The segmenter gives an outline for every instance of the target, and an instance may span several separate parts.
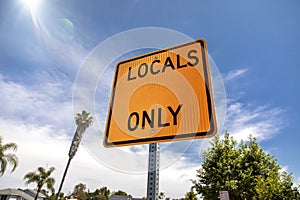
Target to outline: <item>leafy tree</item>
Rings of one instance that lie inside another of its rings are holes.
[[[52,194],[49,196],[48,196],[47,200],[55,200],[56,198],[56,194],[54,193]],[[59,198],[60,199],[64,199],[64,193],[60,193]]]
[[[191,191],[187,192],[184,198],[182,199],[185,200],[197,200],[197,197],[193,190],[191,188]]]
[[[160,192],[158,196],[158,199],[163,200],[165,196],[165,193],[164,192]]]
[[[42,167],[38,167],[37,171],[29,172],[24,176],[25,184],[36,183],[37,185],[37,193],[35,197],[35,200],[37,200],[38,196],[39,192],[40,193],[43,186],[46,185],[46,188],[52,192],[53,194],[54,192],[54,187],[55,179],[51,177],[50,177],[52,173],[55,169],[54,167],[50,167],[49,170],[46,170],[46,169]]]
[[[80,200],[86,200],[88,195],[86,191],[86,185],[82,183],[80,183],[76,185],[75,186],[73,190],[72,195],[73,196]]]
[[[0,176],[3,176],[4,172],[6,171],[8,163],[9,164],[13,167],[11,171],[12,173],[16,168],[18,164],[18,160],[17,156],[13,153],[10,151],[16,151],[17,149],[17,145],[14,143],[9,143],[3,144],[2,138],[0,135]]]
[[[92,197],[91,198],[91,199],[96,200],[108,200],[106,197],[100,194]]]
[[[262,148],[260,148],[255,138],[250,135],[248,144],[242,141],[238,144],[227,132],[222,140],[218,135],[212,140],[212,147],[203,152],[202,156],[204,161],[201,169],[197,170],[197,178],[199,179],[193,181],[193,188],[206,199],[218,199],[219,191],[228,191],[230,199],[296,199],[300,199],[300,194],[296,187],[293,187],[292,176],[286,172],[280,173],[280,167],[277,163],[277,160],[271,155],[264,152]]]
[[[121,190],[119,190],[117,191],[112,193],[112,195],[118,195],[123,196],[127,196],[127,193]]]
[[[110,195],[110,190],[106,187],[101,187],[100,190],[100,194],[104,196],[108,199]]]
[[[106,186],[104,187],[99,188],[101,189],[96,189],[94,193],[93,192],[93,196],[96,198],[94,199],[101,200],[108,200],[110,195],[110,191]]]

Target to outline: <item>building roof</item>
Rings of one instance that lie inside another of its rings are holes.
[[[111,195],[109,198],[109,200],[131,200],[132,199],[131,196],[117,195]]]
[[[35,196],[37,192],[36,190],[30,189],[26,189],[22,191],[24,191],[24,192],[34,197],[35,197]],[[41,198],[46,198],[48,197],[44,194],[43,194],[42,190],[40,193],[39,191],[38,197]]]
[[[0,191],[0,195],[13,195],[22,197],[23,199],[30,200],[34,200],[34,197],[31,196],[23,191],[19,189],[16,189],[9,188],[5,189],[1,189]]]

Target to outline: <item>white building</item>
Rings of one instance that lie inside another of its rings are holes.
[[[31,190],[27,189],[26,190],[18,189],[6,188],[8,189],[0,189],[0,200],[34,200],[36,193],[36,191],[35,190]],[[46,196],[44,194],[40,193],[39,192],[38,200],[46,200]]]

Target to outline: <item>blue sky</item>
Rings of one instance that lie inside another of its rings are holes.
[[[18,155],[21,161],[15,173],[7,173],[1,178],[0,187],[25,187],[22,180],[25,173],[39,166],[56,166],[55,178],[59,183],[67,158],[67,153],[75,126],[73,121],[74,113],[74,90],[87,60],[98,45],[120,33],[136,28],[155,27],[173,30],[183,34],[193,39],[205,38],[211,60],[218,69],[223,81],[226,94],[226,116],[223,131],[227,130],[238,139],[246,139],[250,133],[256,136],[264,150],[276,156],[280,165],[294,176],[295,184],[300,182],[298,133],[300,117],[299,101],[300,87],[298,81],[300,61],[299,57],[300,47],[300,2],[296,0],[279,1],[275,0],[230,1],[144,1],[140,0],[130,1],[82,1],[76,0],[60,1],[30,0],[38,3],[36,7],[28,6],[27,0],[0,0],[0,100],[2,105],[0,109],[0,119],[1,135],[5,141],[13,141],[19,144]],[[122,189],[135,196],[144,196],[146,188],[146,176],[145,171],[147,163],[136,165],[141,160],[147,160],[147,146],[137,146],[115,150],[104,149],[101,145],[102,137],[98,130],[103,130],[114,66],[110,65],[99,80],[99,85],[94,87],[96,101],[103,101],[103,105],[98,103],[91,112],[97,121],[91,129],[91,138],[86,138],[84,148],[80,148],[78,154],[74,159],[64,190],[67,194],[75,184],[82,182],[92,189],[107,184],[112,190]],[[161,160],[163,168],[161,173],[160,188],[168,196],[176,198],[183,196],[192,184],[188,180],[194,177],[195,171],[200,165],[199,149],[205,148],[205,141],[196,141],[191,142],[178,142],[166,145]],[[119,51],[117,42],[103,57]],[[95,146],[90,142],[95,141]],[[135,51],[128,55],[139,52]]]

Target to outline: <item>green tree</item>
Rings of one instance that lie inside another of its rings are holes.
[[[103,196],[108,200],[110,195],[110,190],[106,187],[101,187],[99,190],[99,195],[102,195]]]
[[[86,185],[82,183],[78,183],[80,184],[75,185],[73,190],[72,195],[73,196],[80,200],[86,200],[88,196],[87,192],[86,191]]]
[[[97,200],[106,200],[108,199],[104,196],[100,194],[95,196],[94,196],[90,199]]]
[[[46,198],[48,199],[46,200],[55,200],[56,198],[56,194],[54,193],[52,194]],[[60,193],[59,198],[60,199],[64,199],[64,193]]]
[[[10,151],[16,151],[17,149],[17,145],[14,143],[8,143],[4,144],[2,140],[2,138],[0,135],[0,176],[3,176],[4,172],[5,173],[8,164],[12,165],[12,169],[11,172],[13,172],[16,168],[18,164],[18,160],[17,156],[13,153]]]
[[[182,199],[185,200],[197,200],[197,197],[193,190],[191,188],[191,191],[187,192],[184,198]]]
[[[90,193],[90,199],[97,200],[108,200],[110,195],[110,190],[105,186],[103,187],[99,188],[101,189],[97,189],[92,193]]]
[[[127,193],[121,190],[119,190],[117,191],[112,193],[112,195],[118,195],[123,196],[127,196]]]
[[[46,170],[46,169],[42,167],[38,167],[37,171],[29,172],[24,176],[25,184],[36,183],[37,185],[37,193],[35,197],[35,200],[38,198],[38,194],[42,191],[41,190],[45,184],[47,186],[45,187],[53,193],[54,193],[54,187],[55,179],[51,177],[52,172],[56,169],[54,167],[50,167],[49,170]]]
[[[293,187],[292,177],[291,174],[284,173],[280,173],[280,168],[274,156],[264,152],[262,148],[258,145],[256,139],[251,136],[249,138],[249,142],[246,143],[242,141],[239,144],[226,132],[223,140],[218,136],[215,137],[212,142],[212,147],[202,153],[203,163],[201,168],[197,172],[197,180],[193,180],[193,188],[206,199],[218,199],[219,191],[228,191],[230,199],[281,199],[289,197],[293,199],[300,199],[299,193],[296,187]]]
[[[165,196],[165,193],[164,192],[160,192],[158,196],[158,199],[163,200]]]
[[[74,136],[72,142],[69,152],[69,157],[72,158],[74,157],[76,153],[83,135],[87,128],[91,126],[93,122],[93,118],[91,117],[89,112],[83,110],[82,113],[77,113],[75,118],[75,122],[77,126],[77,128]]]
[[[75,155],[79,146],[81,140],[86,129],[91,126],[93,122],[93,118],[91,117],[89,112],[83,110],[82,113],[77,113],[75,118],[75,122],[77,126],[75,134],[73,138],[72,143],[70,147],[68,155],[69,157],[64,173],[59,187],[56,200],[57,200],[60,192],[62,188],[66,175],[72,159]]]

